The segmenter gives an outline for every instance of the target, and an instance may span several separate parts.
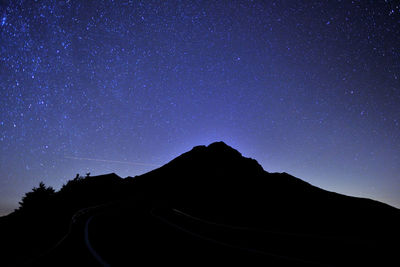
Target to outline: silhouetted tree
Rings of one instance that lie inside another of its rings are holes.
[[[34,187],[31,192],[26,193],[25,195],[19,203],[20,205],[20,210],[24,210],[41,209],[45,206],[47,206],[49,201],[54,194],[55,194],[55,190],[51,187],[46,187],[44,183],[40,181],[39,187]]]

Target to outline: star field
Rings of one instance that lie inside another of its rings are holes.
[[[317,186],[340,193],[371,198],[400,207],[400,5],[397,1],[89,1],[21,1],[2,1],[0,10],[0,214],[6,214],[14,209],[23,194],[42,181],[56,189],[77,174],[89,172],[93,175],[114,172],[123,177],[141,174],[165,163],[194,146],[222,140],[247,156],[254,158],[268,171],[288,172]]]

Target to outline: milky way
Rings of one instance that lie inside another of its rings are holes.
[[[400,5],[397,1],[174,1],[3,1],[0,10],[0,215],[12,211],[23,194],[42,181],[56,189],[77,174],[89,172],[93,175],[114,172],[124,177],[141,174],[165,163],[196,145],[222,140],[247,156],[257,159],[266,171],[285,171],[327,190],[375,199],[400,207]]]

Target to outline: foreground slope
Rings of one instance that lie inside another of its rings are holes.
[[[346,196],[323,190],[285,173],[268,173],[253,159],[245,158],[237,151],[222,142],[218,142],[207,146],[197,146],[162,167],[140,176],[122,179],[114,174],[72,180],[44,204],[27,210],[22,209],[0,220],[1,241],[6,263],[11,265],[21,263],[28,265],[128,265],[143,261],[152,264],[158,263],[184,265],[222,263],[241,263],[251,265],[264,264],[302,266],[340,266],[382,264],[395,260],[396,249],[393,245],[399,238],[400,213],[398,209],[376,201]]]
[[[205,216],[220,216],[224,219],[231,216],[240,223],[263,224],[267,223],[276,227],[288,230],[322,232],[348,231],[354,234],[366,229],[379,227],[381,231],[396,225],[393,220],[398,219],[399,210],[385,204],[373,200],[346,196],[320,189],[286,173],[268,173],[253,159],[243,157],[240,153],[222,142],[218,142],[207,146],[199,146],[182,155],[160,168],[136,178],[131,182],[154,199],[160,199],[162,203],[168,202],[175,206],[187,209],[207,210]],[[328,225],[336,225],[332,228],[327,228]]]

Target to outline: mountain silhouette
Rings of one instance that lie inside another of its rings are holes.
[[[256,160],[244,157],[236,150],[221,141],[205,146],[197,146],[161,167],[140,176],[121,178],[115,174],[82,177],[78,175],[57,191],[42,184],[25,195],[16,211],[0,219],[0,240],[3,265],[16,266],[81,266],[121,266],[143,264],[173,264],[178,265],[233,264],[285,266],[328,266],[387,265],[399,261],[396,256],[398,246],[394,246],[400,237],[400,210],[374,200],[347,196],[320,189],[286,173],[270,173],[263,170]]]

